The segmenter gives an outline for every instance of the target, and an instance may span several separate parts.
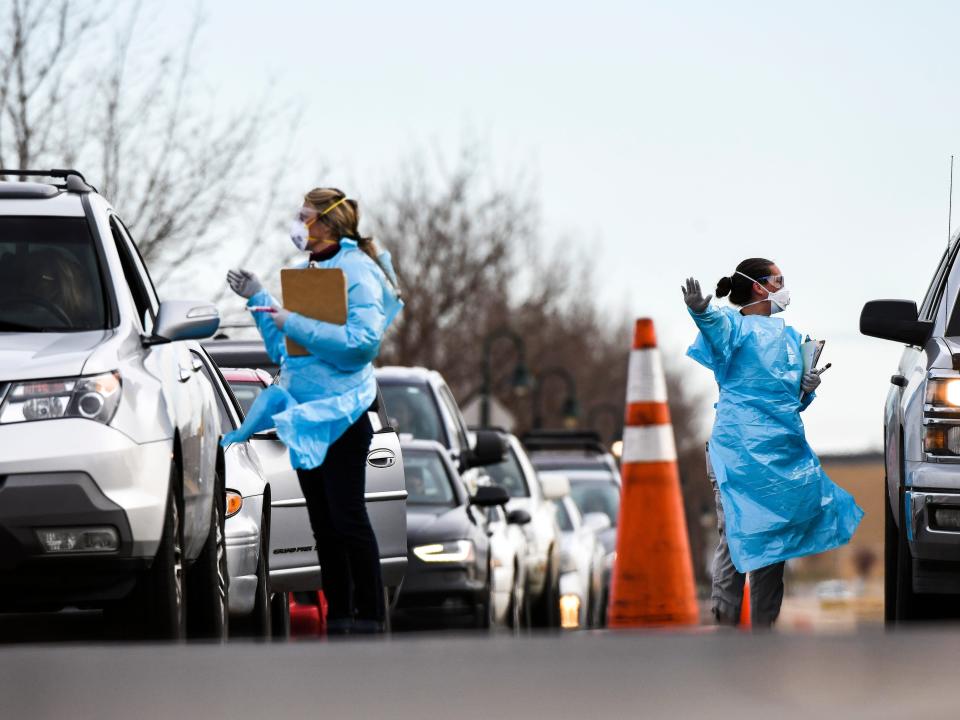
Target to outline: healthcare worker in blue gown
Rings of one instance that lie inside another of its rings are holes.
[[[718,299],[729,295],[732,307],[717,308],[710,304],[711,296],[703,297],[699,283],[691,277],[682,288],[684,300],[700,333],[687,355],[714,372],[719,389],[716,418],[707,453],[707,465],[717,504],[720,541],[715,554],[712,596],[713,613],[720,624],[738,625],[746,573],[750,573],[751,622],[755,628],[770,627],[779,615],[783,594],[784,560],[838,548],[849,541],[864,514],[851,496],[828,478],[807,442],[800,413],[811,404],[821,380],[816,370],[804,374],[801,356],[802,335],[774,315],[785,309],[791,300],[780,269],[770,260],[755,258],[742,261],[732,276],[721,278],[715,291]]]
[[[317,188],[308,193],[290,231],[296,248],[310,256],[300,267],[339,268],[345,273],[348,290],[348,309],[346,325],[326,323],[284,310],[252,273],[239,269],[228,272],[228,285],[253,308],[274,307],[275,313],[253,312],[269,356],[281,367],[278,381],[257,398],[240,429],[224,437],[224,443],[243,441],[255,433],[273,427],[288,448],[292,465],[297,471],[316,542],[324,591],[328,604],[328,632],[332,634],[381,632],[386,613],[380,566],[379,549],[365,506],[365,467],[373,432],[367,413],[376,407],[377,389],[372,363],[378,354],[383,334],[402,306],[389,253],[379,253],[372,240],[358,234],[359,205],[336,188]],[[284,342],[288,337],[309,351],[306,356],[289,356]]]

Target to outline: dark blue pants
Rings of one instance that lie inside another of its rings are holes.
[[[378,544],[367,513],[365,501],[365,482],[366,460],[373,434],[368,416],[366,411],[329,449],[323,464],[317,468],[297,471],[317,546],[324,593],[328,603],[328,619],[336,623],[353,619],[384,622],[385,610]]]

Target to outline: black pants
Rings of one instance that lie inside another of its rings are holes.
[[[365,499],[365,467],[373,432],[366,411],[329,449],[323,464],[317,468],[297,471],[317,546],[324,593],[328,603],[328,617],[335,622],[353,619],[382,622],[385,616],[384,598],[378,544],[366,510]]]

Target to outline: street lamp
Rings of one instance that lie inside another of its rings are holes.
[[[563,380],[567,387],[567,396],[563,403],[561,411],[564,417],[564,426],[568,428],[576,428],[579,412],[579,407],[576,397],[576,386],[574,378],[565,368],[557,366],[546,369],[540,373],[534,386],[533,405],[533,430],[541,429],[543,424],[542,409],[542,390],[549,378],[556,377]]]
[[[490,425],[490,401],[492,390],[492,378],[491,359],[493,344],[500,339],[507,339],[512,342],[517,354],[517,363],[512,374],[512,386],[516,395],[523,395],[529,388],[531,384],[530,375],[525,362],[525,345],[522,338],[518,334],[506,327],[501,327],[494,330],[484,338],[482,357],[482,378],[480,423],[483,428]]]

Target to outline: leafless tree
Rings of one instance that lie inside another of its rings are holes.
[[[90,4],[64,0],[9,0],[9,12],[0,17],[0,37],[5,38],[0,53],[0,166],[25,168],[75,166],[92,169],[86,174],[120,210],[160,283],[186,260],[199,257],[236,230],[236,225],[218,220],[243,216],[246,227],[263,227],[272,211],[279,183],[268,183],[269,173],[258,161],[266,139],[280,130],[281,119],[267,118],[263,96],[232,112],[209,100],[198,78],[195,54],[203,23],[199,5],[189,32],[173,46],[157,48],[143,40],[146,29],[162,8],[159,4],[138,0],[123,7],[124,19],[110,21]],[[255,247],[255,238],[245,237],[235,246]]]

